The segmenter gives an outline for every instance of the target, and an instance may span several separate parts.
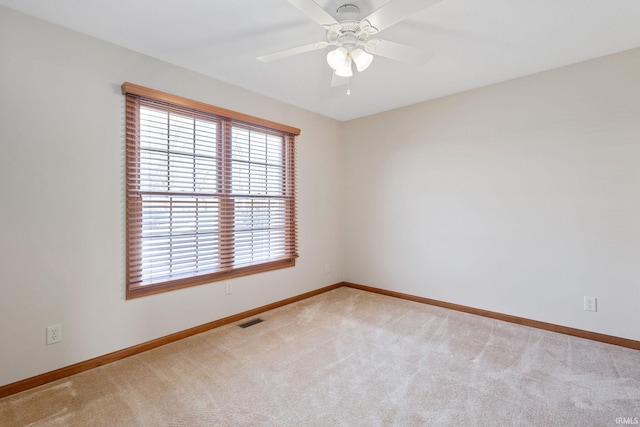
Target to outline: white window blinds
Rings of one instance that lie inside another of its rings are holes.
[[[217,114],[217,107],[211,107],[215,112],[204,111],[177,103],[138,94],[136,90],[124,90],[127,95],[127,246],[128,298],[293,265],[297,256],[296,230],[294,133]]]

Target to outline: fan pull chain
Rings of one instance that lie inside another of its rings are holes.
[[[351,94],[350,85],[350,78],[348,78],[347,83],[347,90],[346,94],[349,95]]]

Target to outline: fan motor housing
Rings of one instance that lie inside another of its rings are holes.
[[[339,25],[333,25],[327,29],[327,40],[329,44],[341,46],[350,51],[358,46],[366,43],[369,34],[361,29],[359,21],[351,20],[340,21]]]

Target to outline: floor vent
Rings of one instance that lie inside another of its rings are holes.
[[[263,320],[259,318],[255,318],[257,319],[254,319],[238,325],[238,326],[242,328],[246,328],[262,322],[263,322]]]

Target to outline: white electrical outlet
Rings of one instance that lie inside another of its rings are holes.
[[[595,297],[584,296],[584,309],[585,311],[589,311],[596,312],[597,310],[597,298]]]
[[[46,331],[47,335],[46,336],[46,344],[48,345],[60,342],[62,341],[62,326],[59,324],[55,325],[47,326]]]
[[[228,294],[232,294],[233,290],[232,285],[230,282],[225,282],[225,294],[230,295]]]
[[[331,268],[330,264],[325,264],[324,268],[324,272],[325,274],[329,274],[331,272]]]

